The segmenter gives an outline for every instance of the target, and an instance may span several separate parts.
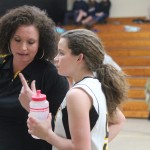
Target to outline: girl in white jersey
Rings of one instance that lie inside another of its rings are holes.
[[[115,112],[118,106],[126,97],[128,88],[124,73],[115,69],[112,65],[108,64],[103,64],[104,57],[105,53],[102,43],[98,37],[92,32],[88,30],[84,29],[77,29],[68,31],[62,34],[58,45],[58,53],[55,59],[55,64],[57,68],[60,75],[67,76],[71,77],[75,82],[74,86],[67,92],[66,96],[57,113],[55,120],[55,127],[53,132],[50,122],[51,120],[51,114],[46,121],[40,121],[30,116],[27,122],[29,130],[27,131],[31,134],[35,135],[53,145],[53,150],[108,150],[108,120]],[[96,76],[92,73],[95,72]]]

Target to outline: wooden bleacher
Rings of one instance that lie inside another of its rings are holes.
[[[123,104],[121,108],[126,117],[139,118],[147,118],[148,114],[147,105],[145,102],[145,95],[144,91],[147,80],[150,76],[150,23],[144,23],[138,24],[133,22],[132,20],[136,18],[109,18],[108,23],[106,24],[98,24],[93,27],[98,31],[97,34],[102,40],[106,50],[109,55],[121,66],[123,70],[127,75],[127,79],[129,83],[130,86],[128,94],[128,100],[124,103]],[[124,28],[125,25],[140,27],[140,30],[137,32],[126,32]],[[69,29],[79,28],[83,28],[85,27],[68,26],[64,27],[68,30]]]

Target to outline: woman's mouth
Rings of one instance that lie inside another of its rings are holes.
[[[23,56],[27,56],[29,54],[19,53],[18,54],[18,55]]]

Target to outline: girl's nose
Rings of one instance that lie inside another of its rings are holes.
[[[57,61],[58,63],[58,53],[54,59],[54,63],[55,65]]]
[[[54,61],[58,61],[58,54],[57,54],[54,59]]]

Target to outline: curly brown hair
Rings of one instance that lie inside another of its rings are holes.
[[[24,25],[33,25],[38,29],[40,38],[39,39],[39,47],[38,51],[37,56],[41,57],[44,50],[44,54],[43,59],[52,60],[55,56],[57,52],[58,36],[58,34],[55,27],[55,24],[52,19],[48,17],[47,13],[43,10],[41,10],[38,8],[34,6],[30,6],[24,5],[25,6],[21,6],[14,9],[9,10],[5,15],[0,18],[0,54],[8,54],[10,53],[8,49],[9,44],[11,39],[18,28],[19,26]]]
[[[71,53],[74,55],[78,55],[81,53],[83,53],[86,65],[87,65],[88,69],[94,72],[96,72],[97,78],[101,83],[102,85],[102,89],[105,95],[107,103],[108,113],[110,117],[115,113],[116,109],[120,103],[127,99],[128,85],[128,83],[126,79],[126,73],[125,75],[123,71],[120,71],[113,67],[112,65],[103,63],[104,59],[105,52],[104,47],[101,40],[100,40],[96,34],[89,30],[83,29],[77,29],[75,30],[71,30],[66,32],[61,35],[61,37],[66,39],[67,40],[68,48],[71,49]]]

